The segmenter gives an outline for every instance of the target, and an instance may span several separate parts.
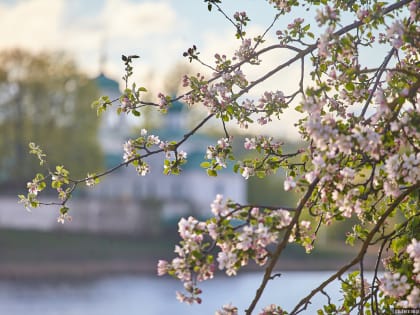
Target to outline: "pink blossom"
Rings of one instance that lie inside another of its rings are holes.
[[[219,194],[217,194],[215,199],[212,203],[211,206],[211,210],[213,214],[217,217],[226,215],[228,209],[225,203],[223,203],[223,195]]]
[[[284,182],[284,190],[287,191],[291,190],[296,187],[296,183],[293,178],[294,177],[289,176],[289,178],[288,176]]]
[[[238,315],[238,308],[234,306],[231,304],[226,304],[228,305],[224,305],[221,310],[216,311],[215,315]]]
[[[141,176],[146,176],[149,172],[150,174],[150,168],[148,164],[144,162],[141,162],[136,168],[137,173]]]
[[[136,155],[136,149],[134,143],[134,141],[130,139],[131,140],[126,141],[123,147],[124,151],[124,153],[123,158],[125,162],[127,162],[134,158]]]
[[[162,276],[166,274],[168,271],[169,263],[167,261],[163,260],[159,260],[158,263],[157,268],[157,272],[158,276]]]
[[[420,288],[416,286],[414,286],[411,291],[409,295],[407,297],[408,307],[413,309],[416,308],[416,309],[420,308]]]
[[[252,150],[256,148],[255,138],[248,139],[250,138],[246,138],[245,137],[244,148],[248,150]]]
[[[241,46],[239,48],[235,53],[235,57],[237,57],[239,61],[243,61],[248,59],[252,56],[253,52],[252,47],[252,43],[251,39],[243,39],[242,42]]]
[[[409,3],[410,19],[412,23],[413,21],[413,24],[416,20],[417,14],[419,14],[418,12],[418,8],[419,4],[418,1],[413,1]]]
[[[40,190],[39,191],[38,184],[38,183],[34,181],[32,182],[28,182],[27,185],[28,191],[31,195],[32,194],[36,196]]]
[[[326,32],[321,35],[318,41],[318,52],[319,56],[323,57],[327,57],[330,55],[329,50],[329,44],[332,32],[333,32],[334,28],[331,26],[327,28]]]
[[[254,169],[250,167],[244,167],[242,171],[242,175],[245,179],[249,179],[249,177],[254,175]]]
[[[398,273],[393,274],[389,272],[386,272],[381,280],[381,282],[379,288],[386,296],[397,298],[404,296],[410,288],[410,286],[407,282],[407,278],[404,274],[402,276]]]
[[[159,145],[161,141],[160,140],[158,136],[153,135],[149,135],[147,139],[147,142],[151,144],[154,144]]]
[[[158,97],[159,101],[158,100],[159,108],[162,109],[166,109],[168,105],[168,102],[165,95],[162,93],[158,93]]]
[[[226,274],[230,276],[235,275],[236,275],[236,269],[235,264],[237,260],[237,255],[233,252],[223,252],[223,251],[218,253],[217,261],[220,270],[226,269]]]
[[[187,152],[180,150],[182,151],[178,152],[178,158],[181,159],[186,159],[187,157]]]
[[[402,43],[402,38],[404,31],[404,27],[401,21],[395,21],[387,31],[387,37],[391,42],[392,46],[397,49],[398,49],[402,46],[403,42]]]
[[[410,257],[414,259],[419,259],[420,261],[420,242],[413,238],[411,242],[412,243],[407,246],[407,253],[409,253]]]

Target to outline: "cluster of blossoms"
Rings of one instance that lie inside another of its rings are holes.
[[[190,93],[185,94],[183,98],[183,101],[190,106],[192,106],[197,103],[201,102],[203,99],[203,93],[206,89],[204,88],[207,86],[208,82],[202,74],[198,73],[197,72],[196,76],[190,76],[184,75],[182,81],[182,86],[185,87],[190,87],[191,90]]]
[[[19,203],[24,204],[25,208],[29,211],[33,208],[39,207],[42,203],[37,199],[38,193],[44,190],[47,186],[47,179],[50,178],[51,182],[51,188],[56,190],[58,199],[60,200],[62,205],[69,199],[75,186],[74,181],[71,180],[69,171],[63,165],[57,165],[54,171],[48,167],[48,176],[45,176],[41,173],[37,173],[34,179],[27,183],[28,195],[19,195]],[[29,143],[30,153],[36,155],[39,161],[40,165],[46,165],[47,163],[46,156],[40,148],[40,147],[33,143]],[[62,206],[56,222],[63,223],[66,221],[71,221],[71,217],[68,213],[68,207]]]
[[[412,261],[412,279],[410,279],[405,275],[403,275],[398,272],[390,273],[392,272],[385,272],[384,277],[380,280],[380,284],[379,288],[385,296],[391,297],[397,300],[400,307],[416,308],[420,308],[420,290],[419,286],[420,282],[420,241],[413,239],[406,249],[406,252]]]
[[[284,108],[287,108],[287,105],[283,91],[265,91],[258,101],[258,103],[256,106],[256,112],[261,112],[265,114],[265,115],[257,119],[258,124],[262,125],[266,125],[268,123],[272,121],[271,116],[274,115],[277,117],[281,114]]]
[[[393,274],[389,272],[386,272],[381,280],[380,289],[385,295],[390,296],[395,298],[399,298],[405,296],[407,292],[410,288],[410,286],[407,282],[407,277],[404,275],[399,274],[401,273],[395,273]]]
[[[218,72],[222,72],[227,69],[229,69],[229,67],[231,64],[231,60],[229,60],[225,54],[221,55],[217,53],[214,55],[215,61],[215,66],[216,64],[215,70]],[[188,79],[188,77],[184,77],[184,81],[186,79]],[[188,85],[189,84],[185,85],[188,86]]]
[[[66,212],[67,213],[60,213],[59,217],[57,218],[57,222],[61,224],[64,224],[66,222],[70,222],[72,221],[72,217]]]
[[[220,77],[220,81],[210,84],[199,74],[190,77],[184,76],[183,85],[191,87],[191,92],[185,95],[183,99],[187,104],[191,106],[199,102],[208,109],[209,114],[221,114],[232,102],[232,97],[235,93],[235,89],[243,89],[249,84],[244,74],[240,68],[237,68],[230,72],[223,72],[221,73],[217,72],[213,75]],[[218,60],[221,62],[217,67],[218,68],[229,67],[229,61]],[[218,58],[222,58],[219,55]]]
[[[383,90],[379,88],[376,92],[375,102],[378,106],[376,112],[371,117],[371,124],[360,123],[350,115],[346,118],[338,110],[336,115],[323,113],[323,109],[331,104],[329,98],[312,96],[305,98],[301,108],[309,113],[307,118],[303,125],[307,138],[313,144],[313,148],[309,153],[312,161],[310,169],[297,178],[290,177],[285,180],[285,188],[292,189],[303,177],[309,184],[318,177],[321,190],[318,194],[323,202],[333,203],[340,213],[345,217],[349,217],[354,213],[362,218],[365,198],[361,198],[368,189],[367,183],[373,189],[384,189],[386,196],[397,197],[401,192],[401,187],[416,185],[420,178],[419,173],[420,157],[418,153],[407,149],[418,144],[418,130],[414,127],[414,117],[418,117],[418,108],[409,108],[401,113],[401,119],[388,123],[394,114],[390,113],[389,102],[385,96]],[[391,146],[388,141],[388,134],[383,134],[383,124],[389,124],[391,132],[395,134],[402,129],[404,133]],[[369,178],[363,186],[361,178],[366,176],[366,167],[361,165],[367,160],[373,166]],[[391,75],[389,80],[394,80]],[[360,189],[365,185],[365,190]],[[343,160],[349,162],[343,164]],[[334,107],[330,108],[335,111]]]
[[[340,17],[338,13],[336,8],[331,8],[328,4],[321,9],[317,9],[317,14],[315,18],[319,26],[325,25],[327,23],[332,24],[339,21]]]
[[[131,161],[132,159],[136,157],[137,153],[137,149],[136,149],[134,141],[131,139],[130,139],[124,143],[123,148],[124,151],[123,158],[124,161],[127,162]]]
[[[241,106],[238,105],[238,110],[235,115],[238,122],[240,128],[248,128],[250,122],[253,122],[255,119],[250,119],[250,114],[254,114],[256,117],[256,120],[259,125],[265,125],[272,121],[272,116],[274,115],[279,118],[280,114],[282,113],[283,109],[287,107],[286,99],[282,91],[276,91],[274,92],[266,91],[259,99],[257,104],[255,104],[254,100],[246,99],[242,101]]]
[[[246,33],[243,30],[243,29],[247,24],[250,20],[246,12],[242,11],[243,12],[235,12],[235,14],[233,16],[234,20],[237,22],[236,25],[236,35],[239,39],[240,38]]]
[[[420,179],[420,153],[414,153],[414,152],[408,155],[405,153],[401,154],[395,154],[388,157],[385,164],[384,168],[387,175],[386,180],[384,183],[384,188],[387,194],[395,197],[400,194],[399,182],[403,181],[406,184],[413,184],[417,183]]]
[[[311,227],[311,222],[306,220],[301,220],[298,225],[294,226],[291,234],[289,238],[289,242],[292,243],[298,241],[304,246],[307,253],[309,253],[314,249],[313,244],[316,238],[315,232],[314,234]]]
[[[277,242],[283,229],[289,226],[292,220],[289,211],[281,209],[274,210],[254,208],[238,208],[234,205],[224,200],[223,195],[217,195],[210,207],[214,217],[204,222],[199,221],[192,217],[181,219],[178,225],[182,241],[175,248],[175,252],[178,256],[169,263],[161,260],[158,264],[158,275],[168,274],[177,278],[188,285],[190,296],[179,293],[181,300],[189,303],[197,301],[199,289],[195,287],[195,282],[213,278],[216,265],[221,270],[225,270],[226,274],[230,276],[236,275],[238,269],[248,264],[249,260],[253,260],[259,265],[264,265],[269,257],[269,245]],[[301,235],[308,226],[302,222]],[[215,257],[212,250],[218,248],[217,256]],[[194,284],[192,288],[190,283]]]
[[[168,96],[166,96],[162,93],[158,93],[158,101],[159,109],[162,110],[167,110],[168,107],[170,102],[170,97]]]
[[[167,175],[170,174],[178,175],[181,171],[181,166],[187,162],[187,152],[182,150],[178,150],[178,144],[174,141],[159,141],[159,148],[165,153],[165,157],[163,173]]]
[[[288,0],[268,0],[269,3],[274,5],[276,9],[281,10],[287,13],[288,12],[290,12],[291,8],[291,6]]]
[[[37,196],[39,192],[40,192],[46,187],[45,180],[44,176],[42,174],[38,173],[32,181],[27,183],[27,186],[28,192],[27,196],[21,195],[19,195],[19,203],[21,203],[25,206],[26,210],[31,211],[31,208],[35,208],[39,206],[39,201],[37,200]]]
[[[235,57],[240,61],[243,61],[251,59],[251,58],[254,54],[254,50],[252,46],[252,40],[250,39],[243,39],[241,45],[235,53]]]
[[[256,136],[258,137],[245,138],[244,147],[247,150],[254,150],[259,153],[264,155],[263,159],[247,159],[237,162],[235,171],[239,170],[243,177],[247,179],[251,176],[257,175],[261,177],[274,174],[279,167],[286,161],[287,157],[290,157],[290,154],[283,155],[282,148],[282,142],[276,140],[272,137],[266,136]]]
[[[157,135],[148,135],[147,129],[141,129],[140,133],[140,137],[136,139],[130,139],[125,142],[123,146],[124,153],[123,155],[123,159],[125,163],[130,163],[135,166],[136,170],[139,175],[143,176],[147,175],[150,171],[150,167],[146,162],[142,160],[138,152],[140,150],[144,150],[147,152],[148,148],[155,146],[161,146],[162,142]]]
[[[330,48],[331,43],[330,43],[332,35],[334,31],[334,27],[330,25],[320,37],[318,41],[318,55],[322,57],[326,57],[330,56]]]
[[[293,22],[287,25],[287,29],[291,30],[294,29],[300,28],[304,21],[304,19],[302,18],[295,18]]]
[[[175,277],[184,283],[184,287],[189,295],[189,296],[177,291],[177,297],[181,302],[192,303],[200,303],[201,300],[198,296],[202,291],[195,286],[196,281],[201,281],[213,278],[215,268],[212,256],[207,256],[203,254],[208,245],[207,243],[203,243],[204,235],[206,231],[206,224],[191,217],[187,219],[182,218],[178,225],[178,230],[182,240],[175,248],[175,252],[178,256],[169,263],[161,259],[158,263],[158,275],[163,275],[168,274]]]
[[[287,191],[293,190],[296,187],[296,183],[293,177],[292,176],[288,176],[284,181],[284,190]]]
[[[96,178],[96,174],[93,173],[93,174],[88,173],[85,181],[86,186],[91,187],[95,186],[98,182],[98,179]]]
[[[135,106],[128,96],[124,95],[123,95],[120,100],[121,105],[120,106],[121,112],[128,112],[133,109],[135,108]]]
[[[221,310],[216,311],[215,315],[238,315],[238,308],[234,306],[231,304],[223,305],[223,306]]]
[[[228,160],[233,159],[232,152],[232,138],[222,138],[217,141],[216,146],[208,146],[206,152],[206,159],[211,160],[210,164],[204,166],[211,170],[219,170],[222,168],[226,168]]]
[[[263,308],[262,312],[259,313],[259,315],[285,315],[288,313],[281,308],[281,307],[274,304],[271,304]]]
[[[393,47],[397,49],[401,48],[403,44],[402,37],[404,33],[404,27],[401,21],[394,21],[390,28],[387,31],[387,37]]]
[[[413,261],[413,273],[417,274],[417,275],[414,279],[415,283],[420,283],[420,241],[414,239],[413,238],[411,244],[407,246],[407,252],[409,256]]]
[[[27,183],[27,185],[28,193],[34,195],[34,196],[38,195],[38,191],[39,193],[42,189],[40,185],[40,184],[36,178],[32,181]]]

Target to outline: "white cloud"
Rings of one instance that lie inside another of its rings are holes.
[[[98,18],[110,37],[116,37],[126,39],[140,40],[145,37],[158,34],[168,34],[173,30],[176,20],[176,13],[170,5],[162,2],[153,2],[135,3],[125,0],[108,0],[103,10]]]
[[[155,1],[136,3],[126,0],[108,0],[102,8],[90,15],[69,11],[69,2],[65,0],[29,0],[18,2],[14,5],[0,5],[0,49],[18,47],[33,51],[48,50],[63,50],[73,54],[82,66],[90,72],[97,72],[99,68],[99,56],[103,41],[106,40],[111,70],[118,67],[119,58],[114,58],[115,53],[118,56],[126,52],[137,52],[141,47],[143,51],[149,51],[151,57],[160,57],[164,56],[165,47],[179,47],[179,40],[175,40],[174,32],[184,25],[178,21],[174,8],[168,3]],[[158,60],[148,60],[152,63],[158,64]],[[158,41],[157,37],[166,39]],[[118,76],[122,76],[120,70]],[[82,4],[80,9],[84,9]]]
[[[60,32],[60,16],[64,7],[64,0],[49,1],[43,0],[33,0],[31,1],[19,2],[14,6],[0,6],[0,38],[3,38],[0,42],[0,48],[20,47],[30,49],[40,50],[50,48],[56,48],[60,45],[59,40],[64,38],[58,36]]]

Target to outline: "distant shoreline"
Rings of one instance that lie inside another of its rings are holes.
[[[20,281],[77,280],[88,280],[118,275],[157,275],[156,270],[157,260],[125,261],[101,261],[59,262],[30,262],[8,263],[0,263],[0,280]],[[280,272],[287,271],[324,271],[335,270],[346,261],[337,262],[339,261],[324,260],[306,261],[290,259],[285,259],[279,263],[276,269]],[[259,271],[263,272],[265,268],[256,266],[248,266],[239,272]],[[372,268],[366,268],[367,271],[372,270]]]
[[[8,229],[0,229],[0,280],[20,281],[69,279],[80,280],[118,275],[156,275],[158,259],[170,260],[175,257],[173,246],[178,242],[178,237],[175,232],[156,238],[148,238],[137,236],[97,235],[60,232],[25,231]],[[329,241],[328,245],[318,246],[310,255],[306,254],[303,248],[296,245],[288,247],[280,258],[276,269],[282,271],[329,271],[336,270],[353,259],[357,252],[357,248],[345,246],[338,242]],[[372,270],[376,261],[376,252],[372,250],[366,254],[365,270]],[[239,272],[254,271],[264,271],[263,267],[256,266],[251,264]]]

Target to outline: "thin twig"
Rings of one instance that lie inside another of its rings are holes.
[[[310,300],[319,292],[342,275],[353,266],[357,264],[363,258],[368,247],[370,242],[384,223],[385,221],[394,210],[407,196],[420,187],[420,183],[412,186],[400,194],[388,208],[368,234],[359,251],[352,261],[347,264],[343,266],[335,273],[326,280],[319,286],[313,290],[297,304],[290,314],[296,314],[302,310],[305,309]]]
[[[283,242],[279,243],[272,255],[269,264],[266,269],[263,279],[259,287],[256,292],[256,294],[251,303],[245,312],[246,315],[251,315],[263,293],[268,282],[269,281],[274,268],[280,256],[287,244],[290,236],[292,232],[293,228],[298,222],[302,211],[307,201],[308,201],[316,187],[319,181],[319,178],[316,178],[311,184],[306,192],[306,193],[299,203],[296,210],[295,214],[288,228],[287,228],[283,237]]]

